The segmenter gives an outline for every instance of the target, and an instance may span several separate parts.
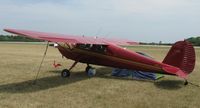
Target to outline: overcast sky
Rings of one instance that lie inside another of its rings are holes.
[[[166,42],[172,42],[193,36],[200,36],[200,0],[0,0],[0,34],[7,34],[1,29],[6,28],[26,29],[30,30],[49,32],[78,35],[92,36],[121,38],[128,39],[136,41],[149,42],[157,42],[161,41]]]

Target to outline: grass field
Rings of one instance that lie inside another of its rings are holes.
[[[112,77],[106,74],[111,73],[111,68],[96,66],[97,70],[97,75],[91,79],[87,77],[84,72],[86,65],[79,63],[72,71],[71,77],[67,79],[60,78],[60,71],[65,68],[69,68],[73,61],[62,58],[57,49],[50,47],[48,51],[36,85],[32,85],[33,79],[34,79],[46,45],[28,44],[18,44],[0,43],[0,108],[45,108],[43,107],[52,108],[122,108],[200,108],[200,88],[192,85],[184,86],[182,79],[172,76],[166,76],[162,79],[156,82],[148,81],[141,81]],[[168,47],[158,47],[142,46],[130,47],[131,50],[142,51],[147,53],[161,62],[169,49]],[[195,69],[193,73],[189,75],[188,80],[196,84],[200,85],[200,51],[199,47],[196,51],[197,60]],[[53,60],[55,60],[63,65],[62,67],[56,69],[52,66]]]

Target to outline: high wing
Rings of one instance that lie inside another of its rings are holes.
[[[54,42],[60,42],[71,43],[88,44],[98,44],[105,45],[109,44],[124,45],[136,45],[139,43],[130,41],[118,39],[110,39],[95,37],[78,36],[71,35],[67,35],[52,33],[39,32],[26,30],[10,29],[4,29],[4,31],[9,32],[15,34],[24,36],[36,39],[49,41]]]

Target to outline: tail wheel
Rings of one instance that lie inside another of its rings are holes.
[[[64,69],[61,73],[61,77],[66,78],[70,76],[70,71],[66,69]]]

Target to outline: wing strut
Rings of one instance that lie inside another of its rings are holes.
[[[36,84],[38,76],[40,71],[45,57],[48,49],[49,43],[49,42],[48,40],[44,54],[38,69],[37,73],[35,77],[35,79],[33,83],[34,84]]]

